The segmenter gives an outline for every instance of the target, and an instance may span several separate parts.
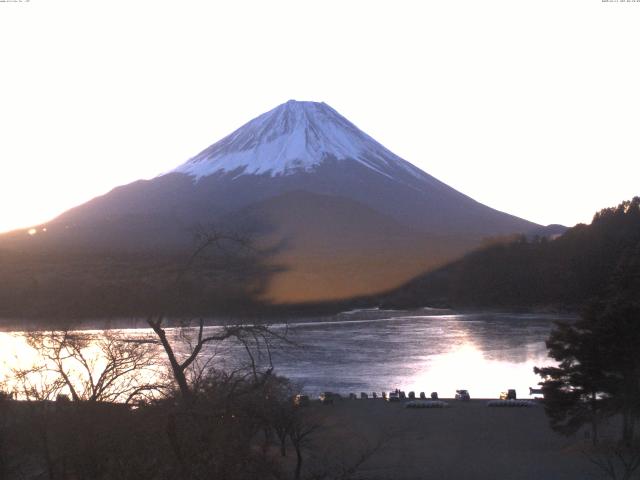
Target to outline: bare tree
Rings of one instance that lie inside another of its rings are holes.
[[[4,387],[3,381],[0,385],[0,479],[8,478],[8,476],[11,459],[9,448],[10,438],[10,418],[11,414],[10,407],[11,407],[10,402],[12,395],[6,392]]]
[[[193,305],[185,304],[178,308],[191,313],[196,320],[182,321],[173,328],[167,313],[174,310],[191,297],[181,297],[180,292],[216,293],[213,298],[220,298],[216,288],[221,283],[239,284],[234,276],[238,270],[244,270],[239,277],[247,279],[247,284],[251,284],[256,251],[246,237],[201,229],[197,235],[198,245],[162,301],[165,305],[145,318],[163,350],[180,400],[167,412],[166,434],[178,465],[176,474],[183,478],[200,478],[205,470],[209,476],[233,477],[232,471],[241,467],[251,472],[248,460],[256,458],[249,445],[263,424],[260,419],[264,399],[262,389],[272,377],[271,351],[275,344],[287,341],[287,331],[275,330],[268,325],[256,322],[218,325],[207,327],[202,314],[210,311],[211,298],[204,302],[196,296]],[[245,361],[231,371],[223,371],[214,353],[225,346],[244,351]],[[255,292],[241,282],[243,291]]]
[[[56,398],[65,387],[65,382],[63,378],[56,376],[47,375],[48,369],[41,365],[33,365],[27,368],[12,368],[12,375],[11,390],[17,398],[21,398],[28,401],[44,402],[56,400]]]
[[[272,345],[277,342],[286,341],[287,331],[281,334],[271,329],[269,325],[260,323],[223,325],[215,327],[211,333],[205,333],[205,320],[201,316],[195,323],[183,322],[179,327],[178,334],[173,336],[173,343],[167,331],[166,313],[147,315],[146,321],[157,337],[166,355],[173,378],[184,402],[188,403],[193,400],[195,381],[200,378],[203,372],[212,366],[209,358],[203,362],[199,361],[199,356],[207,344],[219,344],[230,341],[242,346],[247,355],[248,364],[256,382],[259,375],[256,355],[265,352],[269,373],[272,369],[271,356]],[[237,269],[247,269],[247,265],[256,262],[255,255],[257,251],[249,238],[241,235],[199,227],[195,233],[197,246],[184,267],[179,273],[168,297],[178,301],[174,296],[182,287],[181,283],[188,276],[202,284],[207,284],[222,275],[227,275]]]
[[[128,403],[150,392],[156,392],[164,389],[156,359],[156,348],[150,343],[130,339],[126,335],[108,330],[96,336],[80,332],[64,330],[43,332],[36,331],[25,334],[27,344],[36,350],[43,363],[22,370],[18,369],[14,370],[14,377],[19,380],[19,392],[29,398],[41,400],[51,400],[55,396],[66,390],[74,401],[103,402],[119,402]]]
[[[309,447],[312,434],[320,429],[320,424],[315,422],[314,419],[307,415],[300,414],[298,409],[291,419],[288,434],[296,453],[296,464],[294,474],[295,480],[299,480],[302,471],[303,457],[302,453],[305,448]]]
[[[588,450],[584,450],[583,453],[590,462],[597,466],[606,477],[615,480],[629,480],[633,478],[636,473],[640,468],[640,446],[637,441],[632,445],[627,445],[623,442],[602,442]]]
[[[147,322],[158,338],[168,359],[172,374],[183,400],[188,403],[193,399],[195,382],[189,380],[189,370],[197,366],[197,372],[190,378],[195,379],[200,378],[204,370],[211,367],[209,359],[202,363],[197,363],[198,358],[206,344],[219,344],[228,340],[238,342],[246,352],[250,371],[255,380],[258,381],[259,367],[256,357],[256,353],[265,352],[267,360],[267,371],[271,371],[273,367],[271,360],[271,352],[275,343],[287,342],[286,332],[282,334],[275,331],[267,325],[259,324],[249,324],[225,325],[216,327],[212,333],[205,334],[205,328],[204,319],[199,319],[195,327],[183,325],[174,338],[178,344],[172,343],[166,329],[163,325],[164,318],[160,316],[148,316]],[[180,349],[186,350],[180,359]]]
[[[56,456],[53,451],[52,440],[52,420],[51,403],[58,397],[65,387],[65,382],[62,377],[55,375],[50,375],[48,370],[42,363],[25,368],[12,368],[11,390],[15,396],[26,401],[32,425],[31,431],[36,441],[37,448],[43,460],[47,477],[50,480],[55,479],[55,472]]]
[[[349,452],[348,458],[339,458],[342,456],[335,451],[321,456],[319,460],[320,465],[305,474],[304,478],[308,480],[352,480],[356,479],[367,478],[362,476],[362,470],[366,463],[378,453],[387,443],[393,437],[386,434],[385,436],[372,439],[361,438],[357,443],[351,442],[347,444],[341,444],[340,447],[343,452]],[[355,432],[352,432],[355,438],[359,436]]]

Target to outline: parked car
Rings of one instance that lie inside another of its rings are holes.
[[[391,402],[395,402],[400,401],[400,397],[398,393],[396,392],[390,392],[386,398],[387,401]]]
[[[456,390],[455,399],[458,400],[466,401],[470,400],[470,395],[467,389],[460,389]]]
[[[306,395],[300,394],[298,394],[294,396],[293,402],[295,406],[300,406],[300,407],[304,406],[308,406],[310,401],[309,397]]]
[[[505,392],[501,392],[500,396],[500,400],[516,400],[517,398],[515,389],[509,389],[509,390]]]

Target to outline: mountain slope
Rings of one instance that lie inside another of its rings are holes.
[[[277,302],[316,301],[373,293],[401,284],[422,271],[451,260],[480,244],[483,238],[535,230],[540,226],[481,204],[451,188],[389,151],[324,103],[289,101],[253,120],[173,170],[155,178],[131,183],[68,211],[37,229],[37,235],[27,235],[26,230],[0,236],[0,249],[34,255],[55,252],[65,258],[75,255],[180,254],[192,250],[194,229],[199,225],[212,225],[229,230],[241,227],[264,245],[275,242],[277,232],[281,237],[280,251],[272,259],[274,268],[272,278],[265,282],[264,298]]]
[[[373,291],[384,291],[403,282],[407,275],[415,275],[441,265],[461,250],[471,249],[474,243],[464,238],[437,236],[407,227],[390,217],[348,198],[316,194],[303,191],[292,191],[245,208],[233,219],[229,219],[228,225],[237,225],[239,231],[245,231],[247,226],[264,225],[269,233],[262,237],[264,246],[285,246],[271,259],[286,271],[272,280],[269,289],[271,299],[290,302],[305,301],[311,298],[335,299],[369,294]]]

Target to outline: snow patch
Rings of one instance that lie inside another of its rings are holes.
[[[303,171],[312,171],[325,160],[334,159],[338,161],[353,160],[386,177],[393,178],[399,170],[424,180],[426,174],[388,150],[326,104],[313,102],[300,102],[291,100],[249,122],[231,134],[206,149],[172,171],[193,176],[197,179],[221,172],[241,171],[238,175],[287,175]]]

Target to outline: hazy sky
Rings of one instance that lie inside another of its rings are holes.
[[[20,3],[0,2],[0,231],[42,222],[113,187],[171,169],[257,115],[289,99],[325,101],[395,153],[480,202],[541,224],[589,222],[594,211],[640,193],[640,3],[603,2],[599,0],[457,1],[228,1],[224,7],[205,1],[75,1],[33,0]]]

